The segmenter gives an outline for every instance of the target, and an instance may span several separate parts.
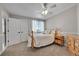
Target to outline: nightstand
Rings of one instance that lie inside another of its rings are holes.
[[[57,44],[61,46],[65,45],[64,44],[64,36],[56,36],[55,39],[55,44]]]

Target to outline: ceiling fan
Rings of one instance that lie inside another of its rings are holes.
[[[57,7],[56,6],[56,4],[50,5],[50,7],[48,3],[43,3],[42,6],[43,11],[40,13],[45,16],[46,15],[49,13],[51,13],[49,10],[49,9]]]

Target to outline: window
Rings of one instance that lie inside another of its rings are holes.
[[[34,20],[32,22],[32,30],[35,32],[40,33],[44,31],[44,21]]]

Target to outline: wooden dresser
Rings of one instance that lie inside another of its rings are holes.
[[[79,38],[75,40],[75,55],[78,55],[79,57]]]
[[[74,36],[70,34],[68,34],[67,37],[67,46],[68,50],[71,54],[75,55],[75,45]]]
[[[71,34],[67,36],[67,47],[70,52],[74,55],[78,55],[79,57],[79,36],[75,35],[77,36],[73,35],[71,35]]]

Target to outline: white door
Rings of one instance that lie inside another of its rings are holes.
[[[23,19],[24,20],[20,20],[20,26],[21,32],[20,30],[21,34],[21,39],[20,37],[21,41],[27,41],[28,37],[28,33],[27,35],[28,30],[27,21]]]
[[[9,33],[8,31],[9,36],[8,41],[9,41],[8,44],[9,46],[20,42],[20,25],[19,20],[14,19],[10,18],[9,21]]]

